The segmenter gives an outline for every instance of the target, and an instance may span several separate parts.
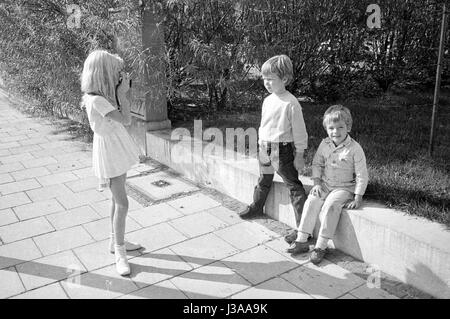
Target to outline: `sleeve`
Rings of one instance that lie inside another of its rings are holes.
[[[324,152],[325,144],[322,140],[322,142],[319,146],[314,156],[312,164],[312,178],[315,179],[315,178],[322,179],[325,166],[325,159]]]
[[[93,102],[93,108],[104,117],[109,113],[117,109],[103,97],[96,97],[94,101]]]
[[[308,135],[306,129],[306,127],[303,116],[302,109],[299,103],[291,104],[291,121],[293,138],[295,147],[297,152],[303,151],[308,148]]]
[[[368,184],[368,180],[369,180],[365,154],[361,146],[358,144],[355,151],[354,156],[355,182],[356,180],[355,195],[359,195],[363,196],[366,190]]]

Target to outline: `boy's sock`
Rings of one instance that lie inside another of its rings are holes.
[[[328,246],[328,244],[329,238],[324,238],[326,237],[319,236],[316,243],[315,248],[321,248],[319,249],[325,250]]]
[[[300,232],[299,230],[297,237],[296,242],[305,243],[308,241],[309,235],[308,233]]]

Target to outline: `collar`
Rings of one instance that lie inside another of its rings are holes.
[[[338,149],[349,146],[351,143],[353,139],[351,137],[348,133],[346,138],[340,145],[336,146],[335,146],[333,141],[328,137],[325,140],[325,142],[335,149]]]

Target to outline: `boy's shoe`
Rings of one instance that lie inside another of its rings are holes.
[[[311,262],[316,265],[320,263],[323,259],[327,251],[327,249],[314,248],[312,252],[311,251],[310,260]]]
[[[285,241],[289,244],[290,244],[290,245],[294,243],[297,238],[298,232],[299,231],[295,230],[293,231],[284,237]]]
[[[310,247],[310,242],[301,243],[301,242],[294,241],[291,246],[287,249],[287,252],[293,254],[291,255],[295,255],[305,253],[309,251]]]
[[[259,211],[249,206],[244,211],[239,214],[239,217],[242,219],[250,219],[256,217],[262,216],[264,215],[262,210],[259,210]]]

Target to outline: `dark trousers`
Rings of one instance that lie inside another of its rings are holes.
[[[293,164],[295,151],[293,143],[269,143],[259,147],[259,155],[260,177],[254,191],[253,198],[253,203],[249,206],[258,211],[262,211],[273,181],[275,171],[281,176],[290,193],[291,202],[298,218],[300,218],[302,214],[302,210],[307,197],[304,187],[298,177],[298,172]]]

